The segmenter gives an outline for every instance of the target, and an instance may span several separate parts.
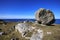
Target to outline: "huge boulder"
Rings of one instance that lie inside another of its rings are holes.
[[[55,22],[55,18],[53,12],[51,10],[47,10],[43,8],[42,8],[38,10],[37,9],[35,16],[35,17],[39,24],[40,23],[46,25],[50,25],[54,23]]]
[[[27,23],[18,23],[15,27],[16,31],[17,31],[22,34],[20,35],[26,39],[35,40],[42,40],[43,36],[43,30],[39,29],[37,29],[37,28],[32,26]]]

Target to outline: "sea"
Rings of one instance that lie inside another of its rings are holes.
[[[33,22],[37,20],[33,19],[2,19],[3,21],[8,22],[22,22],[27,20]],[[54,24],[60,24],[60,19],[56,19],[56,20]]]

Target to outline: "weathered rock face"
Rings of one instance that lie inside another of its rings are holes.
[[[46,25],[50,25],[54,23],[55,22],[55,18],[53,12],[49,10],[47,10],[43,8],[42,8],[38,10],[37,9],[35,17],[39,24],[40,23]]]
[[[36,33],[35,32],[33,33],[31,38],[29,39],[32,40],[42,40],[43,36],[43,30],[38,29]]]
[[[26,39],[35,40],[42,40],[43,36],[43,30],[39,29],[37,29],[37,28],[25,23],[19,23],[15,26],[16,32],[17,30],[23,35],[20,35]],[[29,37],[29,35],[30,35],[30,36]]]
[[[15,28],[17,30],[21,33],[22,33],[22,37],[26,37],[25,36],[27,33],[32,31],[33,30],[31,26],[28,24],[24,23],[20,23],[16,25]]]

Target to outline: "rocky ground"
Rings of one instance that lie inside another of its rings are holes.
[[[26,38],[21,36],[22,34],[18,31],[15,30],[15,25],[16,25],[20,22],[8,22],[7,24],[3,25],[0,24],[0,40],[10,40],[14,39],[19,40],[29,40],[31,39],[26,39]],[[48,26],[42,26],[41,24],[29,23],[28,24],[30,25],[36,28],[36,29],[40,29],[43,30],[43,36],[42,40],[60,40],[60,25],[56,24]],[[32,32],[27,32],[29,33],[25,36],[27,36],[31,37],[34,31],[34,29]],[[2,32],[2,33],[1,34],[1,32]]]

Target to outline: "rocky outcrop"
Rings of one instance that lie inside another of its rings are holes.
[[[55,22],[55,18],[53,12],[51,10],[47,10],[43,8],[42,8],[38,10],[37,9],[35,16],[35,17],[39,24],[40,23],[46,25],[50,25],[54,23]]]
[[[23,36],[24,38],[27,33],[32,31],[33,30],[31,26],[28,24],[24,23],[20,23],[16,25],[15,28],[17,30],[22,34],[22,38]]]
[[[37,28],[30,25],[26,23],[20,23],[16,25],[15,28],[17,32],[18,29],[19,33],[23,34],[21,36],[25,38],[25,39],[36,40],[42,40],[43,36],[43,30],[39,29],[37,29]],[[28,34],[30,35],[31,34],[31,36],[28,36]],[[30,33],[30,34],[29,34],[29,33]]]

